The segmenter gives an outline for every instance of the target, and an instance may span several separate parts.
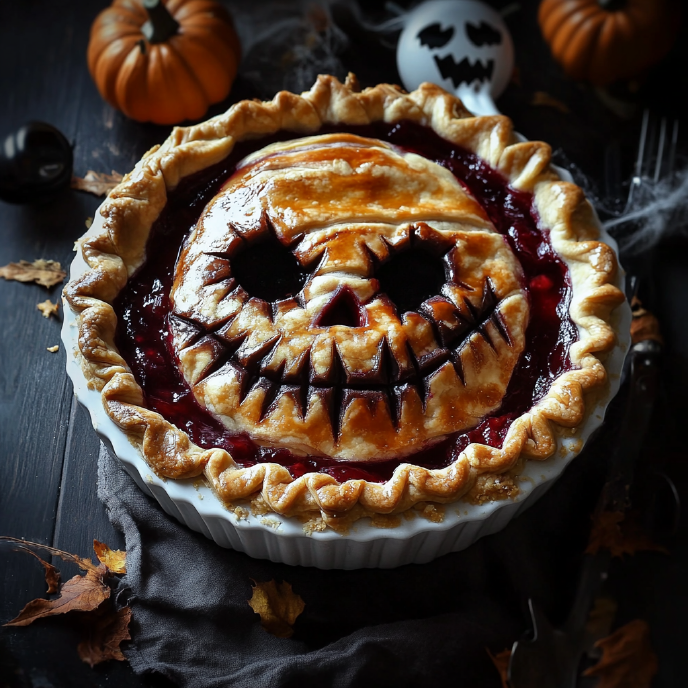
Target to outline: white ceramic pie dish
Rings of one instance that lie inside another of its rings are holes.
[[[356,521],[346,535],[329,530],[307,534],[300,520],[272,514],[268,516],[240,516],[227,510],[201,479],[165,480],[155,475],[138,451],[105,412],[99,392],[88,388],[79,364],[77,316],[65,302],[62,338],[67,354],[67,372],[72,381],[77,398],[89,411],[94,428],[109,451],[115,455],[143,491],[156,499],[165,511],[193,530],[203,534],[221,546],[245,552],[250,556],[293,565],[313,566],[324,569],[391,568],[410,563],[426,563],[446,553],[464,549],[481,537],[501,530],[516,516],[531,505],[545,493],[602,423],[607,406],[619,388],[624,359],[630,345],[631,308],[625,301],[611,316],[618,336],[616,345],[605,361],[609,381],[604,389],[589,396],[586,418],[575,431],[562,431],[557,436],[558,448],[550,459],[543,461],[528,461],[519,477],[520,494],[512,500],[496,501],[478,505],[460,501],[443,506],[444,518],[440,523],[428,521],[419,515],[393,528],[377,528],[367,518]],[[88,269],[79,251],[70,268],[70,279],[74,280]],[[97,234],[101,228],[101,216],[97,213],[97,218],[86,236]],[[616,249],[615,241],[601,229],[601,239]],[[623,288],[624,273],[619,269],[616,286]],[[562,179],[572,181],[567,171],[555,168]]]

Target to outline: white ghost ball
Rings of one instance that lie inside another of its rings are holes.
[[[468,89],[477,92],[481,91],[493,99],[497,98],[505,88],[513,71],[514,61],[513,43],[505,22],[497,11],[477,0],[430,0],[413,9],[406,17],[397,48],[397,63],[399,72],[405,88],[411,92],[423,82],[430,81],[460,95]]]

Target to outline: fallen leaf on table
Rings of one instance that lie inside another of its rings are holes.
[[[72,177],[71,184],[71,188],[100,196],[106,195],[122,181],[123,176],[115,171],[111,170],[111,174],[99,173],[89,170],[86,174],[84,178]]]
[[[31,555],[37,559],[45,569],[45,579],[48,586],[47,594],[53,594],[57,592],[59,588],[60,578],[60,572],[51,564],[45,561],[34,552],[26,548],[18,548],[17,551],[22,551]]]
[[[48,600],[40,598],[30,601],[15,618],[3,625],[6,626],[26,626],[41,618],[67,613],[71,611],[82,611],[87,612],[95,610],[106,599],[110,596],[110,588],[102,581],[107,570],[102,564],[96,571],[89,570],[84,576],[77,575],[62,585],[59,598]]]
[[[118,574],[126,574],[126,552],[119,550],[111,550],[107,545],[94,539],[93,547],[98,560],[108,568],[112,572]]]
[[[510,650],[506,649],[494,655],[486,648],[488,654],[500,676],[502,688],[509,688],[508,672],[510,659],[512,653]]]
[[[47,351],[52,353],[56,353],[59,349],[59,345],[55,345],[53,346],[47,347]]]
[[[42,314],[44,318],[49,318],[53,315],[57,316],[59,307],[57,303],[52,303],[49,299],[45,301],[37,304],[37,308]]]
[[[51,260],[37,259],[33,263],[23,260],[18,263],[10,263],[6,266],[0,267],[0,277],[4,277],[7,280],[13,280],[21,282],[29,282],[34,281],[40,285],[49,288],[63,281],[67,273],[63,271],[59,262]]]
[[[593,524],[586,552],[588,554],[595,554],[601,549],[609,549],[613,557],[621,557],[625,554],[633,555],[636,551],[656,551],[667,553],[667,549],[653,542],[632,515],[627,520],[625,512],[617,512],[603,511],[593,517]]]
[[[112,575],[125,572],[125,552],[112,549],[94,539],[94,550],[101,563],[95,564],[90,560],[55,548],[6,536],[0,536],[0,541],[15,543],[18,550],[26,551],[38,559],[45,568],[49,594],[59,592],[59,597],[52,599],[36,599],[28,603],[15,619],[3,625],[8,626],[26,626],[41,618],[79,611],[84,638],[77,647],[80,658],[92,667],[104,661],[112,659],[121,661],[126,660],[119,647],[122,641],[130,639],[128,628],[131,617],[131,609],[127,607],[117,610],[111,597],[111,590],[106,581]],[[85,575],[78,575],[69,580],[60,587],[58,570],[40,558],[31,548],[43,550],[74,564],[86,571]]]
[[[283,581],[278,587],[274,580],[259,583],[254,580],[252,599],[247,602],[255,612],[260,615],[262,628],[279,638],[290,638],[294,632],[292,627],[296,619],[304,610],[305,604],[300,596],[294,593],[289,583]]]
[[[531,100],[531,105],[536,106],[542,106],[554,108],[565,114],[570,114],[570,109],[566,104],[543,91],[535,91]]]
[[[125,661],[126,659],[119,647],[122,641],[130,639],[129,626],[131,618],[131,609],[127,606],[113,613],[106,610],[98,614],[90,615],[84,629],[85,638],[77,647],[78,654],[83,661],[93,667],[97,664],[110,660]]]
[[[650,644],[649,629],[647,622],[637,619],[621,627],[609,636],[596,642],[595,647],[602,650],[602,656],[596,665],[587,669],[583,675],[600,677],[596,688],[650,688],[653,676],[657,673],[658,667],[657,657]]]

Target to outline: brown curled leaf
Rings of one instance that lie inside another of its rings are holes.
[[[105,544],[94,539],[93,545],[95,554],[99,561],[107,567],[110,572],[117,574],[126,574],[126,552],[119,550],[112,550]]]
[[[84,638],[77,647],[78,653],[82,661],[93,667],[98,664],[110,660],[127,661],[120,648],[121,641],[130,640],[129,626],[132,612],[128,606],[115,611],[113,604],[102,606],[99,611],[88,616],[85,621],[84,628]]]
[[[49,288],[62,282],[67,274],[61,267],[60,263],[52,260],[39,259],[32,262],[22,260],[18,263],[9,263],[8,265],[0,267],[0,276],[7,280],[12,280],[22,282],[35,282],[40,285]]]
[[[63,614],[73,611],[89,612],[95,609],[106,599],[110,596],[110,588],[104,583],[103,579],[107,572],[106,567],[102,564],[94,570],[88,570],[85,575],[78,575],[69,580],[62,586],[59,597],[51,600],[37,599],[30,601],[15,618],[8,622],[3,626],[26,626],[41,618]]]
[[[587,669],[583,675],[600,677],[596,688],[650,688],[652,680],[658,669],[657,657],[651,646],[648,624],[642,620],[636,619],[621,627],[607,637],[596,642],[595,647],[602,650],[602,656],[596,665]]]
[[[102,196],[107,194],[119,184],[122,180],[123,176],[115,171],[111,170],[111,174],[103,173],[99,173],[89,170],[83,178],[73,176],[71,182],[71,188],[93,194],[97,196]]]
[[[290,583],[282,582],[277,586],[274,580],[259,583],[254,580],[253,593],[252,598],[247,602],[255,612],[260,615],[262,627],[271,634],[281,638],[290,638],[294,632],[292,627],[298,616],[303,612],[305,605],[301,597],[293,592]]]
[[[488,654],[499,674],[502,688],[510,688],[508,677],[509,664],[512,652],[508,649],[505,649],[494,656],[489,649],[485,648]]]

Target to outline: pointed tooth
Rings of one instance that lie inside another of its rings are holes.
[[[398,429],[400,420],[402,403],[402,386],[396,385],[386,387],[387,406],[392,423],[395,429]]]
[[[407,348],[410,359],[415,372],[413,379],[407,383],[415,387],[422,404],[423,409],[425,410],[426,404],[425,388],[420,370],[420,366],[417,358],[409,342],[407,342]]]
[[[501,336],[508,345],[512,347],[512,342],[501,312],[499,310],[495,310],[495,311],[491,317],[492,322]]]
[[[248,346],[250,339],[244,341],[235,354],[235,358],[240,364],[246,368],[254,367],[270,355],[279,342],[281,335],[276,335],[250,348]]]
[[[489,311],[493,311],[498,302],[492,281],[488,276],[484,282],[483,290],[481,308],[481,317],[484,319]]]
[[[468,316],[467,321],[473,326],[480,322],[480,314],[478,309],[472,304],[470,300],[464,297],[463,301],[466,308],[468,312]]]
[[[270,408],[275,400],[280,389],[280,383],[272,381],[266,378],[261,377],[252,389],[261,388],[265,390],[265,394],[261,406],[260,422],[265,418],[272,409]]]
[[[199,340],[205,331],[202,326],[185,318],[170,314],[169,317],[169,328],[172,335],[175,348],[179,351],[194,343]]]
[[[477,333],[481,335],[482,337],[490,347],[492,350],[496,352],[496,348],[488,331],[486,323],[482,323],[477,329]]]
[[[314,396],[319,398],[323,406],[327,409],[330,421],[333,437],[336,443],[339,435],[339,413],[341,405],[341,399],[335,401],[335,393],[338,391],[341,398],[341,389],[337,390],[331,387],[310,387],[308,391],[308,406],[310,406],[310,400]]]
[[[463,367],[463,362],[461,356],[462,348],[454,352],[453,351],[452,359],[456,373],[459,378],[465,387],[465,375]]]

